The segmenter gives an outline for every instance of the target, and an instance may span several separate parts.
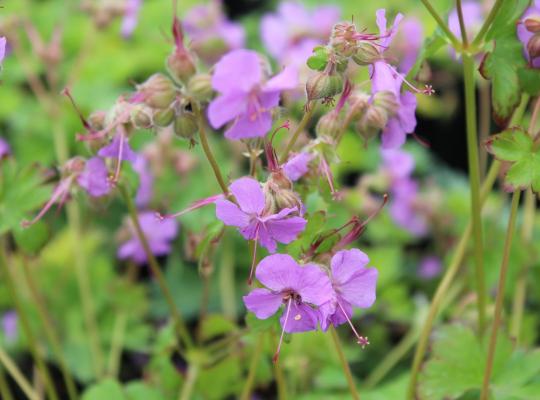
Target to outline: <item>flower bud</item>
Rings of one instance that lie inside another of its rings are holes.
[[[289,181],[291,187],[287,188],[280,186],[280,182],[275,180],[271,177],[264,185],[263,190],[265,197],[265,213],[271,214],[275,214],[286,208],[296,208],[299,215],[303,213],[303,205],[298,195],[292,189],[292,183]],[[284,174],[283,173],[283,178],[287,179]]]
[[[183,138],[191,140],[197,131],[198,127],[197,122],[195,117],[192,112],[186,111],[182,111],[175,116],[174,123],[174,131],[177,136]]]
[[[344,57],[351,57],[355,52],[356,45],[357,41],[354,37],[356,33],[356,28],[354,24],[350,22],[340,22],[334,26],[330,39],[330,44],[334,49],[337,54]]]
[[[132,109],[130,115],[130,119],[132,123],[136,128],[141,129],[150,129],[153,125],[151,110],[147,107],[143,105],[135,105]]]
[[[142,94],[145,104],[152,108],[163,109],[168,107],[176,99],[176,90],[172,81],[164,75],[160,73],[156,73],[150,77],[147,81],[137,87],[138,92]]]
[[[348,100],[349,104],[349,119],[354,120],[360,118],[364,113],[366,109],[369,105],[369,101],[371,96],[367,93],[362,91],[356,91],[350,95]]]
[[[378,91],[374,96],[373,101],[373,105],[381,108],[387,112],[388,116],[393,116],[398,112],[399,105],[393,92],[387,91]]]
[[[69,175],[74,174],[78,174],[82,173],[85,167],[86,161],[81,157],[74,157],[66,162],[63,169],[66,174]]]
[[[171,107],[167,107],[169,108],[155,110],[153,114],[153,120],[155,125],[160,127],[164,127],[168,126],[172,123],[175,116],[175,112],[173,108]]]
[[[540,57],[540,33],[537,33],[531,37],[527,44],[527,50],[531,60],[533,60],[538,57]]]
[[[323,72],[319,72],[309,78],[306,84],[306,92],[308,101],[332,97],[342,92],[343,88],[343,78],[338,74]]]
[[[89,115],[88,119],[87,119],[90,126],[93,130],[98,131],[104,130],[106,126],[107,114],[105,111],[95,111]]]
[[[338,112],[332,110],[320,118],[316,126],[316,133],[318,137],[328,136],[329,137],[336,137],[339,133],[343,127],[343,122]]]
[[[356,47],[356,51],[352,58],[355,63],[361,66],[365,66],[370,65],[377,61],[381,59],[381,56],[379,50],[375,44],[370,41],[359,41]]]
[[[196,68],[194,60],[192,55],[185,49],[175,49],[172,54],[169,55],[166,62],[167,68],[175,80],[186,83],[196,72]]]
[[[364,115],[358,122],[357,127],[360,134],[366,141],[366,142],[378,134],[380,130],[384,129],[388,122],[388,114],[381,106],[376,106],[372,104],[367,109]]]
[[[212,98],[213,94],[213,90],[211,82],[211,75],[207,74],[195,74],[189,81],[187,85],[187,89],[191,96],[200,102],[204,102],[208,101]]]
[[[529,32],[534,33],[539,33],[540,31],[540,18],[538,17],[530,17],[526,19],[523,21],[525,27]]]

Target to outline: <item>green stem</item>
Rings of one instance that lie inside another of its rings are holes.
[[[28,287],[43,327],[45,335],[47,338],[55,355],[63,377],[64,382],[66,386],[69,398],[72,400],[78,399],[77,389],[70,373],[69,372],[65,358],[63,354],[59,338],[53,326],[52,320],[47,311],[45,302],[38,290],[31,273],[27,261],[23,259],[23,269]]]
[[[485,318],[486,297],[483,253],[483,242],[480,199],[480,177],[477,135],[476,106],[475,89],[474,60],[469,54],[463,54],[463,62],[465,89],[466,123],[467,127],[467,145],[471,199],[471,207],[475,265],[478,315],[478,330],[480,337],[484,333],[486,317]]]
[[[456,0],[457,7],[457,11],[460,29],[462,39],[463,47],[465,50],[468,46],[468,39],[464,20],[462,6],[462,1],[460,0]]]
[[[282,364],[278,362],[274,362],[273,365],[275,379],[277,388],[278,400],[287,400],[287,386],[286,382],[281,365]],[[272,343],[272,347],[277,348],[277,339],[275,334],[272,330],[270,337]]]
[[[213,154],[209,145],[206,133],[206,126],[204,118],[202,113],[198,109],[194,109],[196,114],[199,128],[199,135],[202,147],[205,154],[212,168],[217,181],[221,189],[225,196],[228,196],[229,192],[228,187],[223,178],[217,162]]]
[[[461,48],[461,44],[458,39],[450,30],[448,26],[437,12],[430,3],[429,0],[421,0],[425,7],[431,15],[436,21],[438,25],[445,34],[450,41],[452,45],[456,50]]]
[[[13,396],[10,389],[6,376],[3,369],[1,367],[0,370],[0,395],[3,400],[14,400]]]
[[[294,146],[300,135],[303,131],[311,118],[316,108],[317,103],[310,105],[309,102],[306,106],[307,110],[304,114],[302,118],[292,136],[290,140],[287,144],[281,155],[279,162],[282,164],[286,162],[290,152]]]
[[[257,369],[262,352],[263,348],[264,340],[264,335],[260,335],[258,338],[254,348],[250,364],[248,375],[243,388],[241,396],[241,400],[249,400],[251,395],[252,390],[255,380]]]
[[[15,284],[14,277],[10,268],[8,265],[6,256],[4,252],[4,244],[0,242],[0,263],[5,277],[4,281],[6,284],[10,297],[14,304],[20,324],[28,343],[29,350],[35,362],[41,378],[45,386],[47,394],[51,400],[59,400],[53,382],[46,364],[40,352],[39,347],[20,299]]]
[[[36,393],[32,386],[19,369],[16,364],[9,356],[0,345],[0,363],[5,367],[6,371],[10,374],[13,379],[28,398],[30,400],[41,400],[40,396]]]
[[[360,398],[348,363],[345,357],[340,341],[339,337],[334,327],[330,325],[330,330],[333,341],[344,373],[346,377],[351,395],[354,400],[359,400]]]
[[[192,399],[192,394],[194,387],[196,381],[198,376],[199,371],[199,367],[196,365],[190,365],[188,369],[187,376],[181,391],[179,398],[179,400],[188,400]]]
[[[122,351],[122,347],[124,340],[125,328],[126,330],[127,317],[125,313],[121,312],[116,315],[111,342],[111,347],[109,355],[108,366],[108,372],[110,376],[114,378],[118,375],[119,368]]]
[[[142,245],[147,258],[148,264],[152,272],[158,283],[168,305],[170,309],[177,333],[183,341],[185,346],[189,348],[193,347],[193,342],[190,336],[187,328],[170,292],[164,276],[158,263],[150,248],[148,241],[140,225],[136,208],[127,190],[124,186],[120,185],[119,189],[127,206],[130,217],[137,236]]]
[[[483,41],[484,37],[501,7],[503,3],[503,0],[497,0],[483,24],[480,30],[472,42],[471,45],[473,48],[479,45]]]
[[[479,123],[480,127],[480,143],[484,143],[489,138],[491,119],[491,104],[490,85],[488,81],[484,81],[480,87],[480,96],[479,109],[480,119]],[[480,153],[480,167],[481,177],[484,179],[488,163],[488,154],[485,147],[481,146]]]
[[[407,399],[411,400],[415,398],[416,385],[421,364],[428,346],[429,338],[433,324],[445,295],[451,284],[463,260],[472,232],[472,224],[469,222],[457,245],[449,266],[437,288],[433,298],[425,321],[421,331],[419,340],[416,348],[407,395]],[[494,160],[487,175],[482,188],[481,197],[481,203],[484,203],[495,181],[500,169],[500,162]]]
[[[497,336],[500,328],[505,290],[505,286],[511,248],[517,212],[519,205],[520,191],[515,191],[513,194],[504,248],[503,258],[501,264],[499,279],[496,298],[494,319],[489,343],[487,360],[480,399],[483,400],[488,400],[489,394],[489,384],[491,376],[496,349]]]

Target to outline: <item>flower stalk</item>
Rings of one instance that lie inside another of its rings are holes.
[[[339,337],[336,330],[335,330],[334,326],[330,326],[329,330],[337,353],[344,373],[346,377],[350,392],[351,395],[354,400],[359,400],[360,398],[359,394],[356,387],[349,365],[345,357],[344,351],[343,351]]]
[[[314,113],[317,104],[316,102],[310,105],[309,102],[306,107],[306,111],[294,132],[292,136],[282,153],[279,161],[282,164],[286,162],[289,155],[300,135],[303,131],[312,117]]]

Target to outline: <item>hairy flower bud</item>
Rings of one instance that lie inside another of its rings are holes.
[[[373,42],[369,41],[359,41],[356,47],[356,51],[352,57],[353,61],[357,64],[361,66],[365,66],[370,65],[377,61],[381,59],[381,56],[378,48]]]
[[[187,139],[192,140],[194,136],[198,129],[197,122],[195,116],[189,111],[184,110],[177,114],[174,120],[174,126],[173,124],[175,134],[179,137]]]
[[[152,108],[163,109],[168,107],[176,98],[176,90],[172,81],[164,75],[160,73],[156,73],[150,77],[147,81],[137,87],[138,92],[142,94],[144,103]]]
[[[369,105],[369,102],[371,97],[368,93],[361,91],[357,91],[352,93],[348,99],[349,105],[349,120],[355,120],[361,117],[364,113],[366,109]]]
[[[540,31],[540,18],[538,17],[529,17],[523,21],[523,23],[526,29],[530,32],[535,33],[539,33]]]
[[[172,54],[169,55],[166,62],[167,68],[168,70],[175,79],[181,82],[187,82],[196,72],[196,68],[193,56],[185,49],[180,49],[182,50],[175,49]]]
[[[165,127],[170,125],[175,117],[175,112],[173,108],[171,107],[167,107],[169,108],[155,110],[153,114],[153,118],[154,124],[160,127]]]
[[[534,58],[540,57],[540,33],[537,33],[531,37],[527,44],[527,50],[530,56],[531,60],[536,59]]]
[[[91,113],[87,120],[90,126],[93,130],[98,131],[105,129],[107,117],[107,113],[104,111],[96,111],[92,113]]]
[[[332,110],[320,118],[316,126],[316,133],[318,137],[328,136],[329,137],[336,137],[342,129],[343,121],[339,113],[334,110]]]
[[[309,101],[314,100],[332,97],[342,92],[343,88],[343,79],[339,74],[324,72],[319,72],[309,78],[306,84],[306,93]]]
[[[388,122],[389,117],[387,112],[382,107],[371,104],[366,110],[365,114],[363,116],[358,122],[357,127],[360,134],[366,141],[366,142],[378,134],[380,130],[384,129]]]
[[[379,107],[386,111],[386,112],[390,117],[395,115],[398,111],[399,105],[394,94],[389,91],[378,91],[374,96],[373,100],[373,104],[375,107]]]
[[[330,44],[334,49],[337,54],[344,57],[351,57],[355,53],[357,40],[355,39],[356,29],[355,25],[350,22],[340,22],[334,26],[330,39]]]
[[[197,74],[191,77],[187,85],[187,90],[192,97],[201,102],[205,102],[210,100],[213,95],[213,90],[211,82],[211,75],[207,74]]]
[[[141,104],[138,104],[133,107],[130,113],[130,119],[132,123],[136,128],[141,129],[148,129],[152,127],[153,123],[151,109]]]
[[[302,214],[303,206],[299,196],[292,189],[292,184],[284,174],[280,174],[283,176],[273,176],[276,174],[272,174],[268,181],[263,185],[263,192],[265,196],[265,213],[270,214],[274,214],[278,213],[285,208],[297,208],[298,215]],[[285,180],[288,180],[289,187],[287,187]]]

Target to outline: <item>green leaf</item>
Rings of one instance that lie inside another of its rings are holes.
[[[307,63],[308,67],[313,70],[322,71],[326,66],[328,62],[328,53],[324,47],[319,46],[319,47],[314,48],[313,52],[314,54],[308,58]]]
[[[18,226],[13,229],[13,235],[18,247],[28,254],[35,254],[46,244],[50,234],[48,226],[43,221],[39,221],[27,228],[23,228]]]
[[[533,69],[525,68],[518,71],[518,76],[520,84],[524,91],[528,94],[532,96],[538,96],[540,93],[540,69]]]
[[[82,397],[82,400],[105,400],[103,399],[112,400],[129,400],[127,396],[124,393],[122,387],[116,380],[110,379],[106,379],[94,385],[93,385],[85,391]]]
[[[521,129],[506,130],[500,134],[492,136],[486,143],[487,150],[499,160],[510,164],[505,177],[505,186],[511,191],[518,189],[524,189],[531,187],[536,193],[540,188],[540,154],[539,149],[535,149],[533,139]]]
[[[129,400],[165,400],[164,396],[163,396],[158,389],[150,387],[148,384],[141,382],[133,382],[128,384],[125,388],[125,392]]]

